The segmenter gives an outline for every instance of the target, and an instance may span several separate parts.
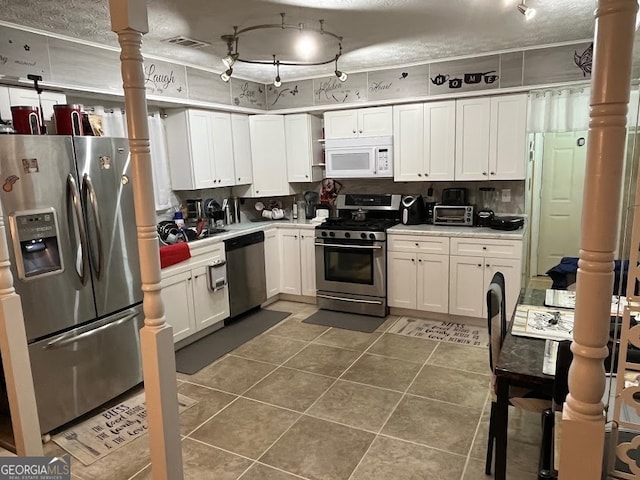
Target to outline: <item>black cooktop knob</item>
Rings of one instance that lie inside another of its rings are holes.
[[[348,232],[347,232],[344,234],[345,238],[350,238],[351,236],[352,235]]]
[[[367,235],[366,237],[366,233],[361,233],[361,235],[360,235],[362,239],[366,239]]]
[[[371,240],[375,240],[375,238],[376,238],[374,233],[370,233],[369,236],[369,237]]]
[[[332,231],[329,233],[330,237],[335,237],[335,232]]]
[[[326,237],[327,236],[327,232],[326,231],[322,231],[321,233],[323,237]]]

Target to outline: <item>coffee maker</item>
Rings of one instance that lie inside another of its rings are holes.
[[[425,209],[424,200],[421,195],[413,196],[415,195],[406,195],[401,199],[400,212],[401,222],[405,225],[414,225],[423,223],[425,219]]]
[[[318,192],[310,191],[306,191],[308,192],[304,192],[303,196],[305,203],[305,211],[307,219],[313,219],[316,215],[316,208],[319,202],[320,197]]]

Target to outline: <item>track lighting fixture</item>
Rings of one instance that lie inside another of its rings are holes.
[[[534,18],[536,14],[536,9],[530,7],[525,4],[525,0],[522,0],[522,3],[518,4],[517,7],[518,11],[524,15],[526,20],[528,21]]]
[[[281,13],[281,23],[250,26],[240,29],[235,25],[233,34],[228,34],[221,37],[227,44],[227,55],[221,59],[227,70],[220,75],[223,81],[228,82],[233,72],[232,67],[236,62],[267,65],[272,64],[276,66],[276,76],[272,85],[278,87],[282,84],[279,73],[279,65],[294,66],[315,66],[329,64],[335,61],[335,75],[343,82],[347,80],[348,75],[338,69],[337,63],[342,53],[342,37],[324,29],[324,20],[319,20],[319,28],[309,27],[301,23],[295,24],[285,24],[285,14]],[[239,37],[250,32],[265,29],[270,29],[276,32],[288,29],[294,29],[305,35],[301,40],[308,42],[299,55],[308,55],[311,48],[311,35],[319,35],[332,38],[336,43],[338,51],[335,55],[328,59],[315,62],[308,62],[289,60],[280,60],[273,54],[273,60],[241,58],[238,48]]]

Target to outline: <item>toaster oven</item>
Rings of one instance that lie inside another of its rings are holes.
[[[458,206],[446,205],[435,205],[433,208],[433,225],[440,225],[465,226],[473,226],[474,218],[474,207],[469,205]]]

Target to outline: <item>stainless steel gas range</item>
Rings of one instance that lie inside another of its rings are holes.
[[[398,223],[399,210],[401,195],[367,195],[354,194],[337,196],[337,205],[339,217],[328,219],[315,230],[317,297],[318,308],[385,317],[388,312],[386,294],[387,290],[386,273],[386,229]]]

